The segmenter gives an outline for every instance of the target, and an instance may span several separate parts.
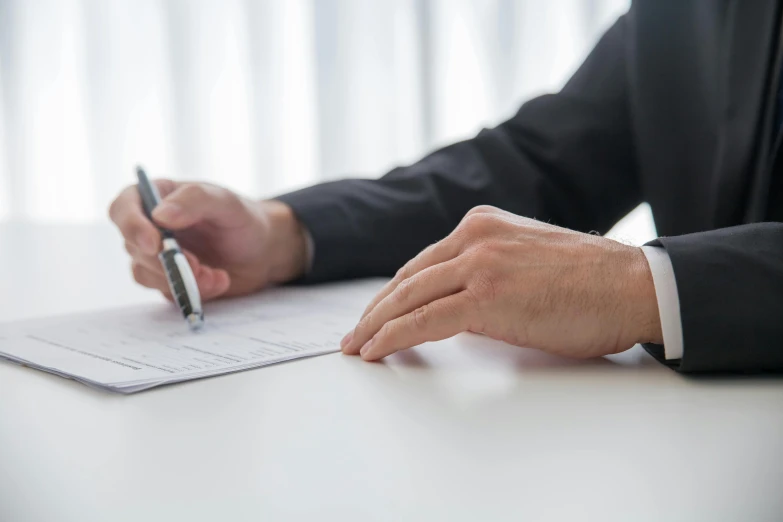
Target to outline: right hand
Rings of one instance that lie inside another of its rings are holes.
[[[153,219],[157,224],[176,232],[176,237],[193,270],[203,301],[219,297],[248,294],[259,290],[270,284],[282,283],[299,277],[305,271],[306,251],[304,230],[288,205],[278,201],[251,201],[217,185],[155,180],[162,199],[153,213]],[[144,214],[137,189],[135,184],[123,190],[109,207],[109,217],[119,228],[125,240],[125,247],[132,259],[131,265],[134,278],[141,285],[158,290],[170,300],[172,295],[157,255],[162,249],[160,233]]]

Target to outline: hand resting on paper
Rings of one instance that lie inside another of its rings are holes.
[[[512,214],[493,207],[479,206],[470,211],[455,230],[443,240],[427,248],[404,266],[370,303],[358,324],[342,341],[343,352],[372,361],[425,342],[441,340],[466,331],[480,333],[515,345],[538,348],[551,353],[580,358],[595,357],[623,351],[640,342],[663,342],[654,285],[646,258],[640,249],[598,236],[573,231]]]

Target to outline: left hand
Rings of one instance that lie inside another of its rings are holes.
[[[519,346],[537,348],[547,352],[577,358],[586,358],[621,352],[640,342],[663,342],[653,281],[646,259],[641,249],[595,235],[580,233],[515,215],[492,207],[482,206],[472,209],[448,237],[427,248],[404,266],[370,303],[356,327],[343,339],[342,348],[345,354],[360,354],[364,360],[377,360],[398,351],[427,342],[441,340],[466,331],[478,333]]]

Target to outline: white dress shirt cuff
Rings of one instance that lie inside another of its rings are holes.
[[[655,289],[663,337],[665,357],[668,360],[681,359],[683,354],[683,339],[678,292],[672,264],[668,254],[663,247],[642,246],[642,250],[646,257],[651,271]]]

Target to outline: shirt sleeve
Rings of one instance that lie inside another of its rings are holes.
[[[646,257],[652,274],[656,295],[664,343],[664,353],[667,360],[681,359],[683,355],[683,337],[679,298],[672,263],[666,250],[662,247],[642,246],[642,250]]]

